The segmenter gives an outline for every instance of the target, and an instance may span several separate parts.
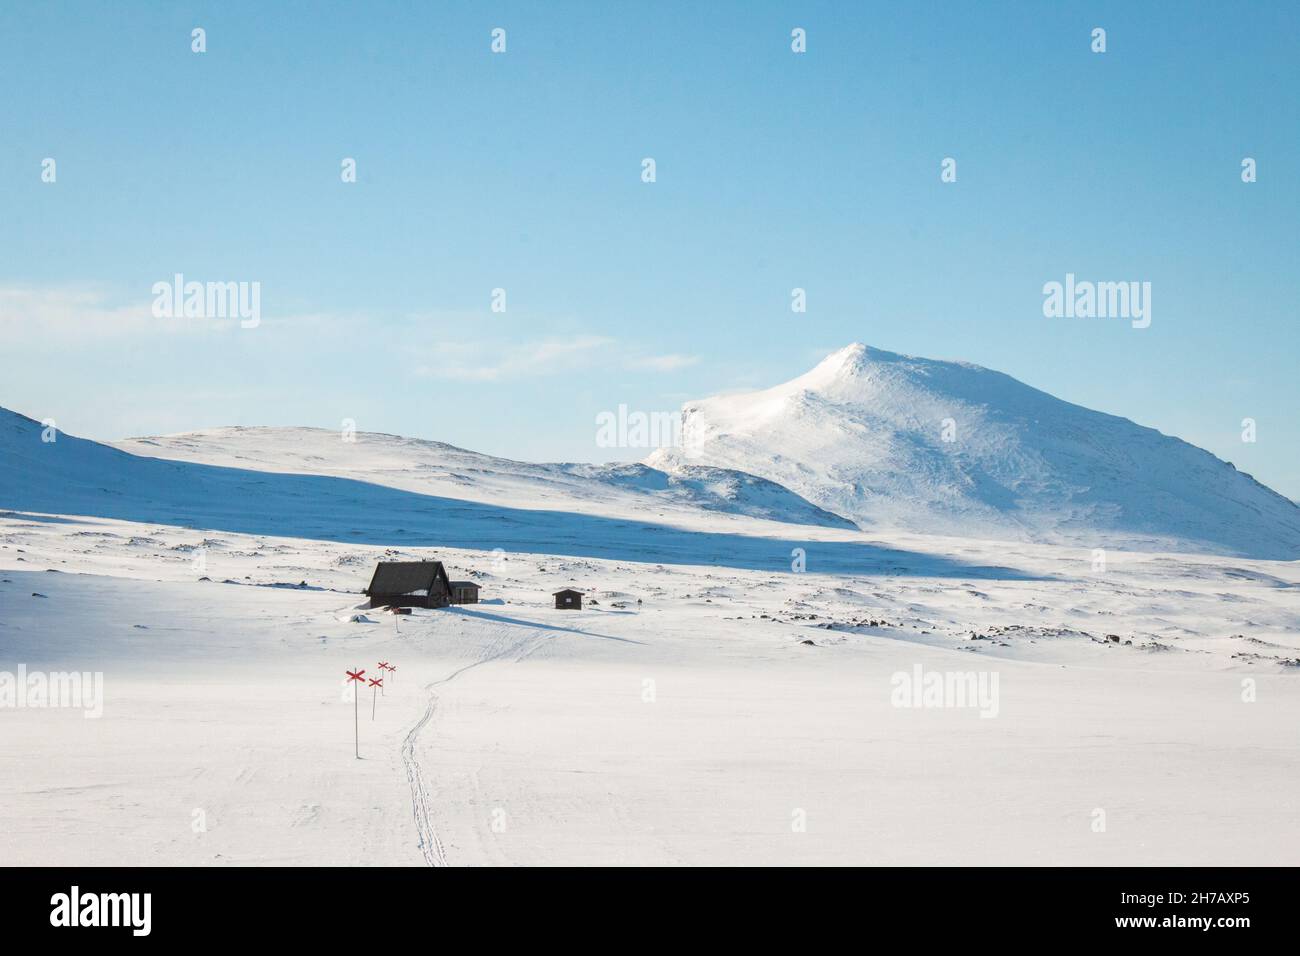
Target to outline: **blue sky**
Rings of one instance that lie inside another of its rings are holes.
[[[0,302],[1,404],[89,437],[110,438],[228,424],[301,424],[403,433],[525,459],[601,460],[642,455],[595,447],[595,415],[620,405],[655,412],[716,392],[777,384],[849,342],[991,366],[1070,401],[1124,416],[1203,446],[1292,497],[1300,497],[1300,62],[1296,3],[961,4],[649,3],[5,4],[0,10]],[[254,330],[206,320],[164,322],[150,317],[151,285],[181,272],[189,279],[261,282],[263,324]],[[1070,272],[1084,279],[1152,282],[1152,324],[1043,317],[1041,286]],[[808,53],[790,52],[791,28],[807,29]],[[808,312],[790,312],[791,288],[807,289]],[[942,158],[957,159],[957,183],[940,183]],[[507,30],[507,53],[490,53],[492,28]],[[357,159],[357,183],[340,182],[342,158]],[[190,30],[207,30],[207,53],[190,52]],[[1107,29],[1107,53],[1090,52],[1090,31]],[[1240,181],[1245,156],[1257,159],[1258,183]],[[1258,421],[1257,443],[1241,442],[1242,418]],[[641,182],[642,158],[656,159],[657,182]],[[490,311],[492,289],[506,289],[507,312]],[[43,158],[57,160],[57,182],[41,182]]]

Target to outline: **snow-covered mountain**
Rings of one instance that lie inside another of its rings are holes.
[[[682,409],[682,448],[655,452],[646,463],[663,469],[702,464],[763,476],[867,529],[895,529],[964,536],[1169,550],[1201,550],[1277,559],[1300,558],[1300,507],[1206,451],[1130,421],[1067,403],[998,372],[970,364],[903,356],[855,343],[829,356],[808,373],[771,389],[689,402]]]
[[[562,530],[552,520],[549,533],[542,512],[689,523],[715,516],[709,527],[724,528],[728,519],[751,518],[791,524],[853,529],[851,522],[812,505],[772,481],[722,468],[698,466],[667,473],[642,465],[532,464],[491,457],[442,443],[362,432],[345,441],[339,432],[308,428],[223,428],[172,436],[126,440],[112,446],[57,432],[55,442],[42,441],[43,426],[28,417],[0,408],[0,508],[55,514],[96,515],[287,534],[330,535],[340,531],[369,536],[383,528],[424,535],[480,524],[490,515],[495,523],[535,527],[532,537],[559,536]]]
[[[805,375],[765,391],[693,401],[682,408],[682,448],[658,451],[640,465],[532,464],[487,456],[437,442],[362,432],[349,442],[339,432],[306,428],[224,428],[106,445],[60,434],[56,443],[42,443],[39,423],[0,408],[0,508],[56,514],[81,514],[316,537],[414,535],[422,540],[481,539],[485,516],[514,547],[551,548],[566,534],[592,548],[601,534],[643,539],[641,520],[702,530],[750,533],[738,524],[751,519],[832,529],[846,528],[1163,551],[1197,551],[1284,560],[1300,559],[1300,507],[1205,451],[1130,421],[1069,404],[1004,375],[978,366],[903,356],[856,344],[834,353]],[[600,519],[559,524],[540,512]]]

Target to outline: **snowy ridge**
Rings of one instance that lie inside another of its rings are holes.
[[[693,401],[683,406],[682,449],[655,452],[646,463],[666,469],[702,464],[739,470],[773,480],[810,501],[870,529],[1159,550],[1195,550],[1288,560],[1300,557],[1300,507],[1202,449],[1124,419],[1072,405],[1002,374],[979,366],[899,355],[855,343],[829,356],[807,374],[765,391]]]
[[[364,433],[345,443],[338,432],[304,428],[226,428],[163,438],[134,439],[116,447],[60,433],[46,442],[39,422],[0,408],[0,508],[54,515],[100,516],[242,532],[332,539],[453,545],[488,542],[502,549],[621,553],[644,539],[645,522],[682,531],[657,537],[686,560],[696,548],[717,547],[708,534],[780,534],[786,524],[852,533],[853,524],[811,505],[771,481],[705,466],[670,475],[643,465],[534,465],[481,455],[441,443]]]
[[[535,464],[485,455],[440,442],[379,433],[357,433],[354,441],[344,442],[337,431],[311,428],[230,427],[174,435],[132,439],[115,444],[118,449],[137,455],[283,473],[328,475],[366,481],[407,491],[472,501],[536,508],[562,507],[579,512],[622,507],[629,513],[643,513],[646,508],[695,509],[789,523],[852,529],[854,523],[810,504],[772,481],[727,469],[704,466],[677,468],[671,474],[640,463],[599,465],[567,463]]]

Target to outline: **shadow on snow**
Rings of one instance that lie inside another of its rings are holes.
[[[1014,569],[970,564],[940,556],[883,548],[866,541],[819,541],[688,530],[657,523],[556,511],[522,509],[421,494],[347,478],[268,472],[144,457],[67,435],[61,440],[9,458],[0,474],[0,507],[20,511],[108,518],[226,532],[407,548],[453,548],[679,565],[691,565],[790,573],[791,549],[803,546],[811,572],[862,575],[1032,580],[1032,576]]]
[[[644,642],[608,635],[600,634],[572,627],[566,627],[481,611],[474,607],[461,605],[442,609],[443,611],[495,622],[544,630],[575,634],[583,636],[592,637],[624,643],[643,644]],[[591,616],[592,612],[583,612]]]

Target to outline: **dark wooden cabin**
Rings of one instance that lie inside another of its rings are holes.
[[[471,604],[478,603],[480,587],[475,581],[451,581],[450,585],[451,593],[451,604]]]
[[[564,589],[554,593],[555,605],[556,609],[582,609],[582,604],[583,592],[572,589]]]
[[[442,563],[438,561],[416,561],[412,562],[380,562],[377,566],[369,586],[365,592],[370,598],[370,606],[417,607],[439,608],[447,606],[452,601],[452,590],[448,576]]]

